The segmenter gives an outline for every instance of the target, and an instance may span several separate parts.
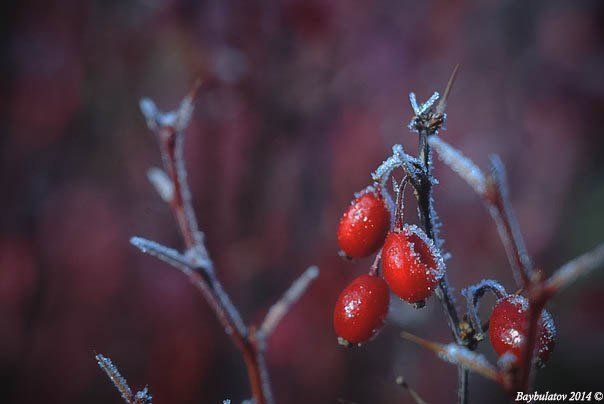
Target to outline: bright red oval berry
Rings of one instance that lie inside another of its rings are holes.
[[[377,191],[369,190],[354,200],[348,208],[341,218],[337,234],[338,242],[341,249],[348,257],[355,258],[361,258],[366,257],[377,251],[377,250],[383,243],[390,225],[390,215],[383,198]]]
[[[357,344],[367,341],[375,335],[383,325],[389,306],[389,292],[388,287],[384,280],[376,276],[364,274],[355,279],[342,291],[337,300],[334,311],[333,323],[336,334],[348,343]]]
[[[382,265],[384,277],[393,293],[409,303],[420,303],[433,294],[438,283],[444,274],[444,265],[441,257],[434,245],[419,227],[411,225],[404,225],[402,229],[391,232],[387,235],[382,251]]]
[[[522,348],[525,342],[528,324],[527,319],[528,302],[526,298],[516,295],[511,295],[498,300],[495,305],[489,323],[489,335],[492,346],[498,355],[501,356],[508,352],[512,353],[516,358],[515,364],[520,365],[523,363]],[[538,325],[538,330],[536,346],[537,353],[537,358],[540,363],[545,363],[553,350],[555,344],[556,332],[552,317],[548,312],[544,310]]]

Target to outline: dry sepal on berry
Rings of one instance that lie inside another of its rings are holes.
[[[510,295],[496,301],[489,323],[489,335],[491,343],[494,349],[499,356],[509,353],[513,354],[516,359],[514,363],[519,366],[523,364],[522,349],[526,339],[527,327],[527,312],[529,307],[527,299],[518,295]],[[554,348],[556,336],[556,330],[551,316],[547,311],[543,310],[541,318],[538,325],[538,331],[536,345],[536,354],[539,365],[546,362]]]
[[[383,325],[389,308],[389,291],[386,282],[382,279],[376,276],[365,274],[353,280],[341,293],[336,302],[333,321],[335,331],[341,343],[345,345],[362,343],[374,337]]]
[[[388,234],[382,250],[382,264],[384,277],[393,293],[409,303],[421,304],[434,293],[437,285],[444,274],[444,263],[438,250],[434,244],[420,228],[414,225],[405,224],[401,229],[396,229]]]
[[[361,258],[366,257],[376,252],[383,243],[390,226],[390,214],[387,208],[383,197],[378,190],[372,187],[367,187],[351,204],[342,216],[339,225],[337,234],[338,242],[343,254],[351,258]]]

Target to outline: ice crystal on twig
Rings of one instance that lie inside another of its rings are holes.
[[[149,181],[154,187],[157,192],[164,201],[169,203],[173,199],[174,195],[174,185],[166,173],[162,169],[155,167],[151,167],[147,172],[147,176]]]
[[[434,92],[430,98],[422,104],[418,106],[416,96],[414,92],[409,92],[409,98],[412,108],[414,112],[415,116],[419,116],[423,114],[438,100],[440,96],[438,92]]]
[[[95,357],[97,361],[98,365],[106,374],[120,393],[122,397],[127,403],[131,403],[133,398],[133,393],[126,380],[120,373],[116,366],[114,365],[110,359],[98,353]]]
[[[99,366],[106,374],[120,393],[125,402],[129,404],[152,404],[152,397],[147,387],[139,391],[134,395],[125,378],[121,374],[117,368],[110,359],[98,353],[95,357]]]

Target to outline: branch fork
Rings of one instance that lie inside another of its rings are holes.
[[[193,108],[200,86],[198,81],[175,111],[161,112],[149,98],[143,98],[139,104],[149,129],[156,135],[164,168],[151,168],[147,173],[148,178],[160,196],[170,207],[175,217],[185,244],[185,250],[182,252],[141,237],[134,237],[129,241],[142,252],[154,256],[180,270],[201,293],[207,301],[227,334],[241,353],[245,363],[251,388],[254,404],[273,404],[272,391],[264,357],[268,340],[281,321],[319,273],[317,266],[311,266],[295,281],[278,302],[271,307],[259,328],[245,325],[239,312],[224,289],[215,272],[214,265],[205,246],[203,234],[198,228],[197,220],[193,209],[183,156],[184,134],[193,114]],[[107,373],[126,402],[132,404],[145,404],[151,401],[136,401],[140,392],[134,395],[110,360],[98,355],[97,359],[100,367]]]

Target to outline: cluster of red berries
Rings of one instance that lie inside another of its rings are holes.
[[[375,253],[381,248],[383,279],[375,273],[362,275],[352,281],[341,293],[336,303],[334,314],[334,328],[341,342],[357,344],[367,341],[375,335],[383,325],[389,306],[389,290],[402,299],[410,303],[420,305],[433,294],[438,283],[444,274],[444,266],[440,255],[432,242],[421,229],[413,225],[396,226],[391,230],[390,213],[378,187],[369,187],[353,201],[341,218],[338,230],[338,242],[343,254],[350,258],[363,258]]]
[[[364,258],[376,253],[381,247],[382,279],[375,269],[354,279],[339,295],[334,310],[334,328],[341,342],[346,345],[363,343],[375,336],[383,325],[389,309],[389,290],[405,301],[421,307],[426,299],[432,295],[444,274],[444,265],[440,253],[433,243],[419,227],[407,224],[398,225],[396,220],[392,230],[390,214],[379,186],[368,188],[355,198],[341,218],[337,235],[342,254],[350,258]],[[500,357],[510,352],[516,358],[513,363],[519,366],[522,362],[522,347],[526,339],[528,302],[524,297],[517,295],[508,295],[497,300],[490,319],[489,334],[492,346]],[[550,314],[544,310],[539,323],[536,347],[537,362],[545,363],[554,347],[556,331]]]

